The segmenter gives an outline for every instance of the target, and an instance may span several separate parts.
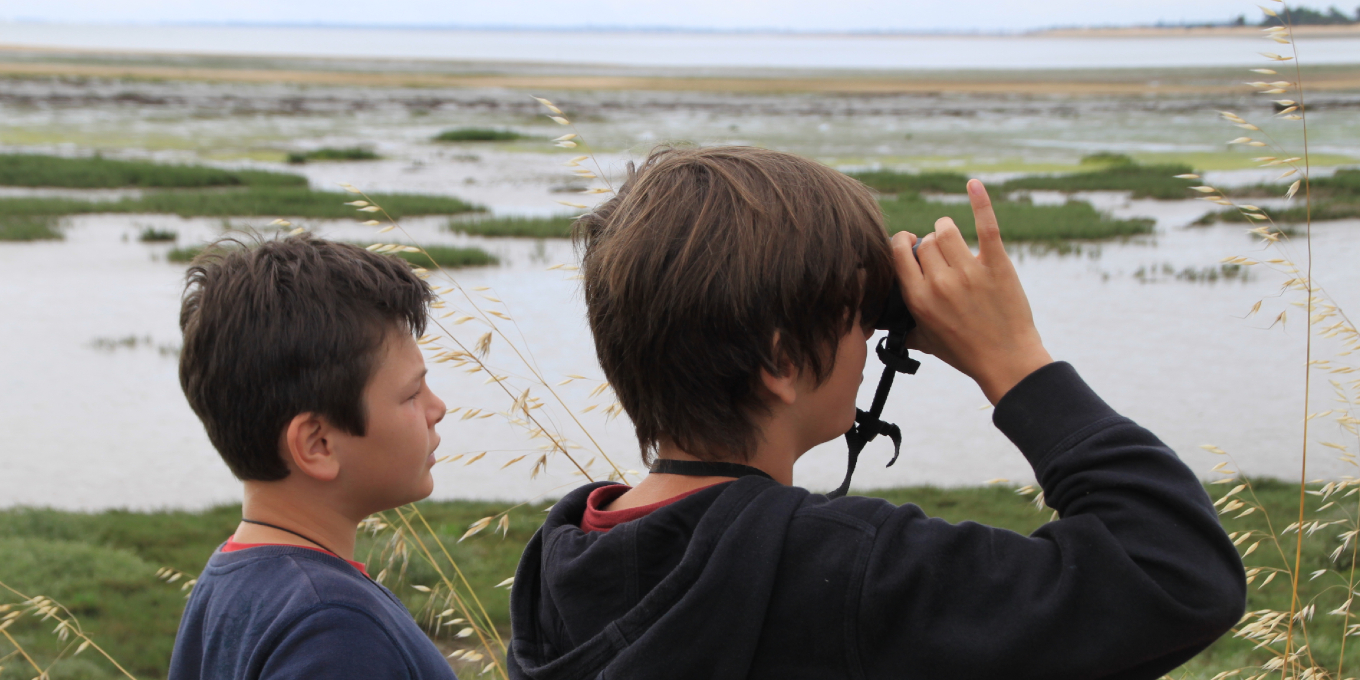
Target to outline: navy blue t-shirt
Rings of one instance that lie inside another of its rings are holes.
[[[313,678],[369,680],[457,680],[452,669],[397,597],[337,556],[298,546],[263,545],[233,552],[215,551],[193,589],[183,616],[172,655],[168,680],[280,680],[286,678]]]

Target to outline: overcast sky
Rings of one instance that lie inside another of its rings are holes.
[[[705,29],[767,29],[805,31],[1019,31],[1057,26],[1115,25],[1220,21],[1245,13],[1254,21],[1261,13],[1252,2],[1237,0],[1011,0],[846,0],[810,2],[795,0],[476,0],[211,0],[43,0],[39,2],[0,0],[0,20],[75,23],[240,23],[502,27],[659,27]],[[1360,0],[1346,0],[1347,9]]]

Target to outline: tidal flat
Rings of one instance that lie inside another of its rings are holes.
[[[1219,109],[1264,121],[1275,109],[1237,84],[1239,69],[1114,69],[870,75],[882,81],[922,85],[874,92],[808,86],[789,70],[708,70],[704,75],[784,84],[739,92],[692,82],[682,88],[675,70],[517,65],[486,67],[502,76],[655,77],[646,88],[557,86],[530,90],[512,78],[492,87],[308,79],[310,73],[385,74],[473,68],[415,61],[9,52],[0,63],[70,67],[63,73],[0,76],[0,152],[206,166],[221,173],[285,172],[303,178],[307,211],[282,200],[248,206],[248,188],[195,189],[0,187],[0,200],[102,202],[14,230],[27,238],[59,233],[65,240],[0,243],[0,288],[11,302],[0,348],[16,388],[0,398],[0,425],[7,434],[0,477],[27,481],[0,489],[1,505],[44,505],[70,509],[200,507],[239,500],[239,492],[178,392],[173,355],[153,348],[174,346],[182,269],[171,255],[241,230],[272,234],[274,217],[343,241],[477,248],[499,264],[436,274],[436,282],[500,300],[491,308],[512,318],[505,329],[551,384],[573,374],[587,377],[555,388],[583,426],[565,419],[566,435],[598,473],[608,455],[625,470],[640,467],[626,419],[602,415],[612,400],[591,394],[600,383],[565,235],[570,219],[624,181],[628,166],[659,144],[753,144],[804,154],[851,173],[935,173],[946,183],[977,175],[1017,206],[1012,221],[1065,215],[1128,226],[1116,240],[1080,238],[1010,246],[1045,338],[1114,404],[1158,432],[1201,472],[1218,462],[1197,447],[1211,442],[1233,451],[1249,474],[1293,475],[1298,446],[1292,414],[1300,408],[1301,325],[1269,322],[1291,306],[1278,292],[1286,272],[1263,266],[1228,273],[1219,261],[1237,255],[1265,257],[1261,245],[1236,224],[1194,225],[1215,206],[1156,189],[1161,200],[1055,181],[1007,186],[1022,176],[1079,172],[1084,157],[1122,155],[1139,164],[1183,164],[1225,189],[1278,182],[1278,171],[1253,168],[1259,151],[1226,144],[1238,131],[1219,120]],[[887,413],[910,430],[902,464],[883,471],[866,462],[865,488],[922,484],[967,485],[992,477],[1026,480],[1025,464],[989,423],[984,400],[965,379],[928,357],[924,370],[894,391]],[[540,498],[580,482],[569,463],[555,459],[533,480],[526,462],[500,467],[539,448],[499,416],[504,395],[482,375],[438,364],[431,382],[451,406],[478,411],[477,418],[445,420],[443,454],[485,458],[436,467],[437,498]],[[1310,137],[1315,176],[1325,176],[1360,160],[1360,87],[1346,89],[1351,66],[1325,66],[1309,72],[1330,85],[1310,98]],[[1317,276],[1345,307],[1360,287],[1355,219],[1316,224]],[[377,196],[414,195],[442,199],[385,236],[342,202],[355,199],[343,183]],[[920,231],[947,213],[967,228],[971,219],[948,185],[930,186],[921,202],[886,199],[901,223]],[[80,70],[95,64],[253,72],[252,79],[105,77]],[[834,442],[813,450],[799,466],[798,484],[829,490],[840,477],[843,451]],[[378,159],[288,162],[287,157],[327,149],[369,149]],[[454,128],[514,132],[494,140],[434,141]],[[523,376],[514,353],[499,339],[491,347],[491,364]],[[94,339],[151,336],[147,345],[92,352]],[[481,321],[439,331],[470,346],[487,329]],[[531,95],[552,99],[573,123],[558,126]],[[1104,82],[1130,89],[1122,94],[1068,86]],[[1322,455],[1312,470],[1337,475],[1345,468]],[[576,132],[576,148],[555,148],[550,139]],[[450,299],[444,314],[469,311],[469,299]],[[1290,127],[1276,132],[1286,149],[1299,142]],[[1252,203],[1287,210],[1284,199],[1262,197]],[[139,239],[150,232],[176,234],[176,241]],[[448,216],[462,207],[484,207],[485,213]],[[60,425],[73,408],[83,427]],[[870,391],[878,373],[871,361],[864,381]],[[827,83],[850,74],[817,72]],[[953,78],[959,88],[926,87]]]

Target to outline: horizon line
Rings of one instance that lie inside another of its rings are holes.
[[[71,26],[134,27],[267,28],[310,28],[317,29],[434,31],[443,30],[502,32],[587,33],[651,33],[748,35],[759,34],[820,36],[933,36],[996,37],[1015,36],[1065,30],[1174,29],[1237,27],[1236,18],[1219,21],[1141,23],[1137,24],[1075,24],[1016,29],[976,30],[942,28],[900,29],[855,29],[827,30],[763,27],[738,28],[694,27],[655,25],[599,25],[557,26],[502,24],[412,24],[408,23],[376,24],[370,23],[356,24],[330,22],[171,21],[74,22],[22,17],[11,19],[0,19],[0,24]]]

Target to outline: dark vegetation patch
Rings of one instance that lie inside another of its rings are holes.
[[[485,236],[531,238],[566,238],[570,236],[571,227],[575,220],[574,216],[555,216],[539,218],[519,217],[507,217],[470,220],[462,219],[450,220],[446,228],[453,232]]]
[[[139,242],[172,242],[176,241],[178,237],[178,233],[172,230],[164,230],[149,226],[143,228],[138,237]]]
[[[1115,219],[1098,211],[1087,202],[1070,201],[1062,205],[1037,205],[1024,201],[995,201],[994,208],[1004,241],[1011,242],[1106,239],[1153,233],[1154,221],[1147,219]],[[950,216],[968,242],[976,242],[976,230],[971,208],[968,204],[929,202],[913,194],[879,202],[884,212],[889,233],[908,231],[920,237],[933,232],[936,219]]]
[[[59,219],[53,215],[43,215],[11,214],[0,212],[0,241],[62,240],[65,236],[59,229]]]
[[[253,187],[307,187],[307,178],[294,174],[247,170],[228,170],[204,166],[167,164],[141,161],[107,159],[98,156],[73,158],[31,154],[0,154],[0,185],[34,187],[94,188],[190,188],[244,186]]]
[[[392,254],[405,260],[415,266],[429,268],[433,258],[434,264],[444,268],[458,268],[480,266],[487,266],[499,264],[499,258],[479,247],[424,246],[424,252],[398,252]]]
[[[1084,157],[1080,163],[1088,168],[1078,172],[1055,175],[1033,175],[1020,177],[991,187],[994,197],[1018,190],[1043,190],[1067,192],[1086,191],[1131,191],[1134,198],[1179,199],[1187,198],[1187,189],[1196,183],[1190,180],[1178,179],[1174,175],[1191,174],[1195,171],[1190,166],[1178,164],[1141,165],[1124,154],[1101,152]],[[854,178],[882,194],[928,193],[965,194],[968,177],[959,173],[941,172],[910,173],[887,170],[848,173]]]
[[[349,196],[336,192],[313,191],[307,188],[271,188],[234,190],[205,189],[146,193],[143,197],[97,202],[78,199],[36,197],[0,198],[0,214],[15,216],[54,216],[74,214],[117,213],[150,213],[173,214],[183,217],[289,217],[331,219],[354,218],[356,214],[353,207],[344,205]],[[394,218],[423,215],[448,215],[477,211],[478,207],[453,197],[412,194],[371,194],[372,200],[380,205]]]
[[[1175,175],[1194,174],[1192,166],[1177,164],[1164,164],[1144,165],[1136,163],[1129,157],[1117,154],[1102,153],[1085,157],[1082,162],[1086,165],[1101,166],[1096,169],[1053,176],[1029,176],[1013,179],[1002,184],[999,191],[1008,192],[1020,190],[1043,190],[1068,192],[1085,191],[1131,191],[1133,198],[1184,199],[1188,197],[1188,188],[1197,184],[1197,180],[1177,179]]]
[[[530,137],[510,130],[490,128],[464,127],[444,131],[434,137],[434,141],[445,142],[487,142],[510,141],[525,139]]]
[[[922,193],[965,194],[968,177],[962,174],[946,172],[907,173],[888,170],[877,170],[847,173],[853,178],[882,194]]]
[[[1328,177],[1315,178],[1310,181],[1308,189],[1312,196],[1311,215],[1309,205],[1303,198],[1304,189],[1301,187],[1291,206],[1283,209],[1266,209],[1267,213],[1280,225],[1294,225],[1306,223],[1310,216],[1313,221],[1322,221],[1360,218],[1360,169],[1343,169]],[[1289,188],[1289,184],[1261,184],[1229,191],[1228,195],[1236,200],[1266,197],[1283,197]],[[1204,225],[1220,222],[1238,223],[1259,222],[1251,220],[1236,209],[1228,209],[1203,215],[1195,224]]]
[[[186,264],[191,262],[203,252],[206,246],[182,246],[173,248],[166,253],[166,261],[179,264]]]
[[[356,147],[337,148],[327,147],[309,151],[288,153],[287,162],[291,164],[302,164],[311,161],[359,161],[378,160],[382,157],[368,148],[356,146]]]

